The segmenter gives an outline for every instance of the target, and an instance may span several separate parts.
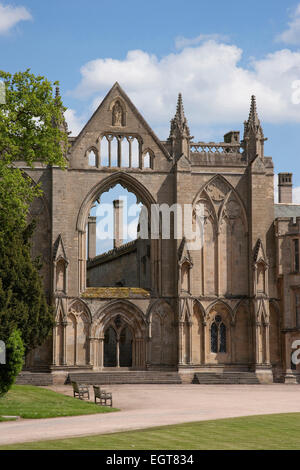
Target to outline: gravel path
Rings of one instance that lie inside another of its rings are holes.
[[[106,390],[113,392],[113,405],[123,411],[114,413],[32,420],[21,420],[13,422],[0,422],[0,445],[33,441],[65,438],[85,435],[100,434],[196,421],[262,414],[300,412],[300,387],[296,385],[272,384],[274,385],[117,385],[105,386]],[[71,386],[54,386],[50,389],[72,396]]]

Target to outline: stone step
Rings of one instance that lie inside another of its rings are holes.
[[[52,385],[53,383],[53,377],[51,373],[29,372],[21,372],[16,379],[16,385],[26,385],[45,386]]]
[[[179,374],[175,372],[131,371],[127,372],[102,372],[80,373],[70,373],[68,377],[68,381],[74,381],[89,384],[95,384],[99,385],[104,384],[181,384],[181,380]]]
[[[192,383],[197,384],[258,384],[260,383],[255,373],[253,372],[225,372],[221,373],[205,372],[200,373],[195,373]]]

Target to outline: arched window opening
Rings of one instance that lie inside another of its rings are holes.
[[[126,168],[130,167],[130,145],[128,140],[125,136],[122,140],[121,145],[121,166]]]
[[[110,144],[111,144],[111,166],[114,167],[118,167],[118,155],[119,143],[117,137],[113,137]]]
[[[101,166],[106,167],[110,166],[109,155],[110,155],[109,142],[108,138],[105,136],[101,139],[100,144]]]
[[[96,167],[97,163],[97,159],[96,154],[93,150],[90,150],[88,153],[88,165],[92,167]]]
[[[211,326],[211,352],[214,353],[226,353],[226,327],[224,323],[222,322],[222,318],[220,315],[216,315],[214,321]]]
[[[148,150],[144,156],[144,168],[152,168],[152,158]]]
[[[118,184],[98,196],[91,209],[88,218],[86,240],[86,271],[87,287],[139,287],[149,290],[151,286],[151,241],[147,238],[149,227],[148,212],[146,207],[139,201],[134,193]]]
[[[100,159],[102,167],[112,167],[135,168],[140,167],[140,148],[141,144],[137,138],[130,135],[123,135],[105,134],[100,141]],[[151,164],[151,156],[149,156],[150,160],[150,166]]]
[[[134,138],[131,143],[131,157],[132,167],[134,168],[138,168],[139,166],[139,143],[137,139],[135,138]]]
[[[222,353],[226,353],[226,327],[223,322],[222,324],[221,322],[219,330],[220,334],[220,352]]]
[[[216,353],[218,352],[218,328],[215,322],[213,322],[211,326],[211,352]]]

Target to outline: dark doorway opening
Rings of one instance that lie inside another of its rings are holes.
[[[119,349],[120,355],[120,367],[131,367],[132,365],[132,334],[130,330],[127,326],[125,326],[122,331],[120,337]]]
[[[110,327],[106,330],[104,338],[104,367],[116,367],[117,365],[117,339],[115,330],[111,327]]]

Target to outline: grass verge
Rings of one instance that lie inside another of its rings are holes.
[[[33,418],[45,418],[80,415],[101,413],[105,413],[118,410],[113,408],[96,405],[94,403],[81,400],[71,397],[46,389],[34,386],[22,385],[15,385],[4,397],[0,399],[0,420],[2,421],[1,416],[19,416],[26,419]]]
[[[128,432],[83,437],[67,439],[26,443],[0,447],[0,450],[8,449],[13,450],[19,449],[48,450],[170,450],[264,450],[291,450],[300,449],[300,413],[292,413],[289,414],[265,415],[207,421],[160,427]]]

